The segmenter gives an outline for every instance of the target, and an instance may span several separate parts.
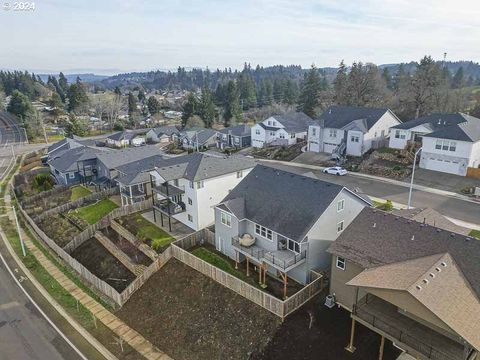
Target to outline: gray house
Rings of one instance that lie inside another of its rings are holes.
[[[182,131],[180,137],[180,142],[181,146],[185,149],[192,149],[210,147],[215,146],[216,142],[216,136],[217,132],[213,129],[197,128]]]
[[[228,148],[228,147],[235,148],[240,148],[249,147],[251,144],[251,128],[245,124],[225,128],[217,132],[217,147],[221,149]]]
[[[147,141],[157,143],[164,144],[168,144],[177,140],[180,135],[180,133],[175,126],[160,126],[149,130],[146,134]]]
[[[330,264],[330,257],[325,251],[365,206],[371,206],[370,202],[344,187],[339,185],[261,165],[257,165],[215,208],[215,240],[217,249],[238,262],[247,261],[274,275],[281,274],[286,286],[287,276],[302,284],[310,282],[310,271],[314,269],[327,270]]]

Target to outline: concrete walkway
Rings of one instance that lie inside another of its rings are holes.
[[[164,360],[171,359],[170,357],[158,349],[154,346],[140,334],[131,328],[94,299],[87,294],[58,269],[42,252],[31,240],[25,232],[21,229],[22,235],[27,249],[59,284],[66,290],[86,308],[92,313],[92,315],[100,321],[114,333],[136,350],[147,359],[151,360],[155,360],[159,359]],[[10,196],[5,196],[5,202],[7,206],[11,204]],[[11,220],[14,221],[11,209],[8,213]]]

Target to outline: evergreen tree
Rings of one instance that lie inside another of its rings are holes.
[[[158,100],[153,96],[150,96],[147,101],[147,103],[148,111],[149,111],[151,115],[153,115],[157,114],[160,110],[160,104]]]
[[[298,88],[296,83],[289,79],[289,80],[286,81],[283,95],[282,102],[289,105],[293,105],[296,103],[298,96]]]
[[[213,95],[209,88],[205,86],[202,91],[200,102],[200,115],[206,127],[212,127],[213,123],[214,123],[215,119],[216,112],[215,107],[213,100]]]
[[[337,71],[336,77],[334,81],[334,91],[335,93],[334,97],[334,101],[339,105],[343,105],[347,104],[348,100],[348,88],[347,69],[345,65],[343,60],[342,60]]]
[[[227,98],[224,116],[224,125],[227,127],[232,125],[237,121],[241,120],[242,113],[240,105],[240,96],[239,91],[235,82],[236,81],[230,80],[227,85]]]
[[[62,93],[65,94],[67,93],[69,89],[68,82],[66,78],[62,72],[59,73],[58,85],[61,90]]]
[[[114,94],[118,96],[121,96],[122,94],[122,93],[119,87],[117,85],[114,90]]]
[[[187,99],[182,108],[182,126],[185,127],[189,118],[195,115],[198,115],[199,108],[199,104],[197,99],[195,95],[192,93],[190,93],[187,98]]]
[[[85,111],[89,101],[84,85],[81,82],[78,77],[75,83],[71,84],[68,90],[68,111],[77,113],[77,114]]]
[[[460,67],[455,74],[452,80],[452,87],[456,89],[461,88],[465,85],[464,72],[463,67]]]
[[[65,127],[65,133],[67,137],[72,137],[73,135],[80,136],[86,136],[88,133],[88,125],[78,120],[74,114],[71,114],[67,123]]]
[[[386,67],[385,67],[382,72],[382,78],[383,78],[388,89],[393,90],[393,82],[392,77],[388,68]]]
[[[129,92],[128,97],[128,113],[131,117],[131,115],[138,112],[137,105],[137,101],[135,97],[132,92]]]
[[[138,98],[139,102],[143,104],[146,98],[145,92],[143,90],[139,90],[138,94]]]
[[[316,109],[319,105],[319,95],[322,87],[321,83],[321,79],[318,70],[313,64],[311,68],[305,75],[302,85],[297,110],[303,112],[311,117],[315,117],[316,113]]]
[[[29,98],[19,91],[15,89],[11,95],[11,99],[7,107],[7,111],[17,116],[23,121],[33,112],[33,106]]]

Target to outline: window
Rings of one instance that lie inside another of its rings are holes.
[[[231,215],[224,212],[221,212],[221,223],[229,227],[231,227]]]
[[[400,139],[405,139],[406,137],[405,132],[404,132],[400,130],[396,130],[395,133],[395,138]]]
[[[268,121],[268,125],[271,126],[272,125],[272,121]]]
[[[270,131],[270,136],[275,136],[275,132],[274,131]]]
[[[312,136],[316,136],[316,128],[312,128]]]
[[[339,201],[338,200],[337,207],[337,212],[343,211],[345,206],[345,200],[343,199]]]
[[[70,179],[74,179],[75,177],[75,173],[71,172],[73,173],[69,173],[69,177]]]
[[[300,253],[300,244],[290,239],[288,239],[288,241],[287,248],[292,251],[296,253]]]
[[[278,138],[285,139],[285,134],[284,133],[280,133],[279,136],[280,137]]]
[[[255,227],[255,233],[267,239],[272,240],[272,231],[258,224],[256,224]]]
[[[290,136],[290,138],[294,139],[296,135],[295,133],[291,133]]]
[[[450,143],[449,151],[453,151],[452,152],[456,151],[456,142],[452,141]]]
[[[329,136],[332,138],[336,138],[337,136],[337,130],[335,129],[330,129],[329,132]]]
[[[192,181],[190,181],[189,185],[191,189],[194,189],[194,182]]]
[[[238,178],[242,178],[243,176],[243,171],[237,171],[236,176]]]
[[[258,129],[256,129],[255,133],[257,134],[255,135],[260,135],[260,130]]]
[[[346,264],[345,259],[337,256],[336,261],[336,267],[342,270],[345,270],[346,266]]]
[[[187,215],[188,221],[193,222],[193,218],[192,215],[189,214]]]
[[[358,143],[359,141],[359,136],[351,136],[351,142]]]
[[[435,149],[440,150],[442,146],[442,142],[441,140],[437,140],[436,142]]]
[[[143,193],[144,191],[144,187],[143,183],[140,183],[137,185],[138,191]]]
[[[197,181],[197,189],[200,189],[204,187],[204,182],[202,181]]]
[[[174,179],[174,186],[178,187],[179,185],[179,180],[178,179]]]
[[[191,198],[189,196],[188,199],[188,203],[189,205],[193,205],[193,202]]]
[[[344,227],[344,222],[343,220],[337,224],[337,233],[339,233],[343,231]]]
[[[273,120],[272,125],[275,126],[277,125],[275,120],[274,122]]]
[[[374,134],[374,138],[377,138],[377,131],[375,131]]]
[[[443,143],[442,150],[448,150],[449,148],[449,141],[445,141],[444,139]]]

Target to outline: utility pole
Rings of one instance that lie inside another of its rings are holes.
[[[22,238],[19,224],[15,208],[13,205],[12,208],[16,224],[18,234],[21,246],[23,256],[25,257],[26,256],[26,252],[24,243]]]
[[[411,204],[412,192],[414,177],[416,164],[416,160],[418,155],[422,150],[422,147],[415,152],[413,166],[411,179],[409,191],[408,202],[408,209],[411,209]]]

